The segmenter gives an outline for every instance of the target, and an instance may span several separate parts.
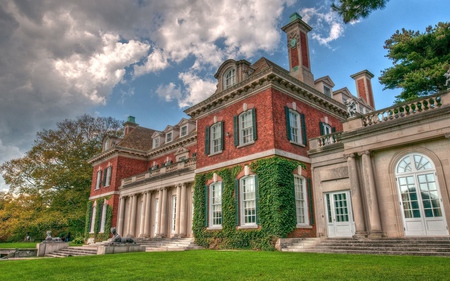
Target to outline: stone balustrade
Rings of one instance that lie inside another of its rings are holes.
[[[310,149],[315,149],[333,144],[338,143],[341,141],[342,132],[338,132],[330,134],[321,136],[316,138],[310,139]]]

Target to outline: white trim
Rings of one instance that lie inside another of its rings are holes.
[[[100,198],[111,195],[120,194],[119,191],[111,191],[113,192],[104,193],[102,194],[89,197],[89,200],[92,200]]]
[[[224,167],[243,162],[246,162],[252,160],[269,156],[281,156],[299,161],[310,164],[312,159],[299,155],[289,152],[284,151],[279,149],[271,149],[266,151],[265,151],[238,158],[233,160],[226,161],[216,164],[208,166],[195,170],[195,173],[201,173],[206,171],[213,170]]]

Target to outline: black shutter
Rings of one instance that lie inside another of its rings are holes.
[[[336,131],[336,127],[332,127],[332,133],[335,133]]]
[[[222,151],[224,150],[225,136],[225,132],[224,121],[221,121],[220,123],[221,129],[220,134],[221,132],[221,141],[220,146],[221,144],[220,150]]]
[[[325,135],[324,128],[324,123],[320,121],[319,122],[320,133],[321,137],[323,135]]]
[[[239,116],[234,116],[234,145],[237,146],[239,145]]]
[[[256,224],[259,224],[259,186],[258,177],[256,176],[254,177],[255,183],[255,202],[256,220]]]
[[[257,131],[256,114],[256,109],[254,108],[251,109],[252,116],[252,120],[253,124],[252,123],[253,131],[253,140],[257,140]]]
[[[307,180],[307,185],[308,201],[310,225],[314,225],[315,224],[314,220],[314,216],[313,199],[312,188],[311,184],[311,180],[309,177]]]
[[[210,154],[210,128],[211,127],[207,126],[205,128],[205,154],[208,155]]]
[[[239,226],[239,180],[237,179],[235,179],[235,222],[236,226]]]
[[[288,140],[293,140],[291,139],[291,135],[290,118],[290,112],[289,107],[285,106],[286,125],[287,137]]]
[[[307,140],[306,129],[305,114],[300,114],[301,124],[302,135],[303,141],[303,143],[306,147],[307,145]]]
[[[207,227],[208,227],[208,209],[209,205],[208,203],[209,199],[208,194],[208,187],[206,184],[204,187],[205,199],[204,216],[204,226]]]
[[[103,170],[103,180],[102,185],[105,186],[106,186],[107,171],[107,168]]]

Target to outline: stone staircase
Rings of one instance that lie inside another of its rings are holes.
[[[161,251],[182,251],[196,249],[202,249],[202,247],[198,246],[194,243],[194,238],[151,238],[147,239],[139,238],[135,239],[137,244],[141,245],[146,247],[146,252]]]
[[[306,252],[329,253],[362,254],[398,255],[442,256],[450,258],[450,237],[435,238],[422,237],[418,238],[391,238],[371,239],[331,238],[325,239],[316,238],[280,239],[280,247],[281,251],[292,252]]]
[[[62,258],[67,257],[77,256],[81,256],[96,255],[97,253],[97,247],[93,246],[78,246],[76,247],[72,247],[64,248],[54,252],[47,254],[46,257]]]

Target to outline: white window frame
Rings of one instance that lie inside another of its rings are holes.
[[[322,123],[322,128],[324,135],[332,134],[332,128],[329,124],[325,123]]]
[[[173,132],[171,131],[172,132],[168,132],[166,135],[166,143],[169,143],[173,141]]]
[[[112,166],[108,166],[110,167],[107,167],[106,172],[106,179],[104,188],[105,187],[109,187],[111,184],[112,168]]]
[[[185,125],[181,127],[180,130],[180,137],[183,137],[187,135],[188,133],[188,125]],[[184,133],[182,132],[185,131]]]
[[[297,144],[303,144],[303,140],[300,115],[297,111],[291,109],[289,110],[289,114],[290,130],[291,142]]]
[[[255,176],[247,176],[240,179],[240,195],[239,199],[240,203],[240,226],[257,226],[256,199],[256,193]],[[254,213],[247,214],[247,210],[249,211],[253,211]]]
[[[209,224],[210,228],[221,228],[222,226],[223,217],[222,206],[222,182],[214,182],[216,183],[212,183],[209,187]],[[220,213],[220,216],[217,216],[218,213]]]
[[[247,110],[239,115],[239,145],[245,145],[249,144],[254,143],[254,138],[253,134],[254,130],[253,125],[253,119],[252,112],[251,110]]]
[[[333,96],[332,95],[331,90],[331,88],[325,85],[323,86],[324,94],[329,97]]]
[[[102,170],[98,170],[100,171],[97,171],[97,175],[96,184],[95,190],[98,190],[100,188],[102,179]]]
[[[152,148],[158,148],[160,146],[160,142],[159,138],[154,138],[153,141]]]
[[[210,155],[220,153],[222,152],[222,122],[217,122],[210,127]]]
[[[308,204],[307,200],[306,185],[306,179],[303,177],[294,175],[294,180],[295,197],[296,209],[296,213],[297,227],[302,226],[309,225]]]
[[[172,197],[172,215],[171,222],[172,220],[171,232],[174,233],[175,233],[176,227],[176,209],[177,197],[178,196],[174,195]]]
[[[235,85],[236,83],[236,70],[233,66],[232,68],[227,69],[223,76],[223,89],[225,90]]]

